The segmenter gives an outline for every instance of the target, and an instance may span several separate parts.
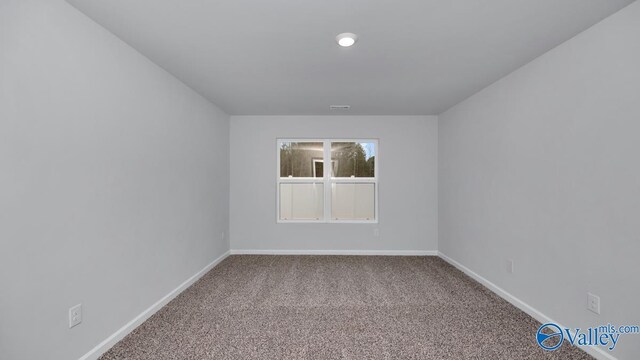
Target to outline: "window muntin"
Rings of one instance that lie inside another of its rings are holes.
[[[378,219],[378,144],[377,140],[341,139],[311,140],[305,139],[277,140],[278,155],[277,196],[277,222],[321,222],[376,223]],[[326,167],[330,158],[331,168]]]

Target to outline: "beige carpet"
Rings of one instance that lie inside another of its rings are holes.
[[[540,324],[437,257],[278,256],[231,256],[162,309],[104,355],[102,359],[431,359],[591,359],[585,353],[566,344],[554,352],[547,352],[538,347],[534,337]]]

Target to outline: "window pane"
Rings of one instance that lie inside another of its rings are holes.
[[[332,219],[337,220],[375,220],[375,184],[371,183],[334,183],[332,186],[332,201],[331,205],[332,209]]]
[[[280,220],[318,220],[323,218],[324,208],[324,194],[323,190],[324,186],[322,183],[315,183],[311,184],[307,183],[280,183]]]
[[[280,177],[323,177],[323,142],[282,142],[280,145]]]
[[[375,177],[375,161],[376,151],[374,143],[342,142],[331,142],[332,177]]]

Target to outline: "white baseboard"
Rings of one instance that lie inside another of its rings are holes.
[[[438,256],[438,250],[283,250],[261,249],[231,249],[231,255],[348,255],[371,256]]]
[[[566,328],[559,323],[523,301],[519,299],[493,283],[455,260],[440,252],[438,252],[439,257],[460,270],[499,296],[538,321],[542,323],[554,323],[562,328]],[[578,347],[598,360],[618,360],[609,353],[597,347]]]
[[[103,354],[137,327],[190,286],[223,260],[230,255],[229,250],[206,266],[159,300],[129,322],[110,336],[80,358],[79,360],[93,360],[97,359]]]

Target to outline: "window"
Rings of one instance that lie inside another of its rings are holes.
[[[376,140],[296,140],[277,140],[277,218],[278,222],[322,222],[373,223],[378,221],[378,187],[377,175],[378,169],[377,162],[378,144]]]

